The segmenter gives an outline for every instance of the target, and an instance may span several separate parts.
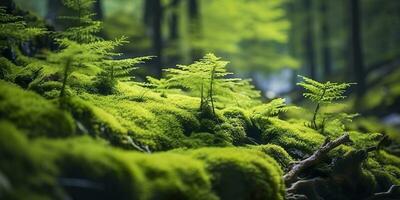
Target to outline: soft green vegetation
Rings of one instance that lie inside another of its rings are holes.
[[[118,47],[126,43],[125,39],[105,40],[98,35],[101,27],[99,22],[94,20],[91,11],[93,0],[63,0],[64,5],[79,15],[62,18],[72,22],[71,28],[53,34],[56,50],[49,49],[39,56],[31,57],[17,52],[15,60],[2,56],[0,60],[1,73],[0,88],[0,199],[100,199],[177,200],[183,199],[204,200],[284,200],[286,194],[283,176],[295,162],[306,158],[329,140],[348,132],[352,142],[344,144],[332,151],[318,163],[307,168],[304,174],[304,179],[321,178],[324,184],[320,184],[320,194],[330,200],[334,194],[343,199],[356,199],[365,198],[374,193],[386,191],[391,185],[400,184],[400,159],[397,153],[388,148],[390,140],[383,140],[383,135],[396,135],[395,131],[371,119],[362,117],[348,126],[354,116],[346,114],[347,110],[333,103],[345,98],[344,94],[351,84],[330,82],[323,83],[301,76],[304,81],[297,84],[306,90],[303,96],[314,103],[315,109],[311,111],[301,107],[286,104],[285,99],[262,100],[259,92],[253,86],[250,80],[237,78],[227,68],[228,62],[210,53],[192,64],[182,65],[164,70],[165,74],[161,78],[147,77],[147,82],[140,82],[134,79],[137,65],[152,57],[126,58],[116,51]],[[32,37],[47,33],[41,29],[30,29],[17,17],[9,16],[0,9],[2,28],[0,38],[5,37],[20,42]],[[251,25],[253,16],[267,22],[282,16],[281,9],[258,15],[250,11],[257,8],[257,3],[249,2],[252,8],[248,10],[239,6],[248,2],[234,1],[226,11],[237,9],[249,15],[236,27],[229,23],[228,30],[237,31]],[[288,28],[284,21],[279,21],[274,30],[266,30],[254,24],[255,34],[270,34],[259,39],[261,43],[271,40],[283,46],[287,39],[279,34]],[[249,37],[254,31],[247,31],[227,39],[233,47]],[[271,10],[281,5],[281,1],[262,3]],[[24,38],[14,29],[14,25],[26,30]],[[215,2],[208,5],[208,11],[214,10],[219,3]],[[285,55],[280,62],[295,65]],[[204,33],[207,38],[211,36],[207,29]],[[7,43],[6,48],[16,44]],[[221,25],[217,20],[213,26]]]

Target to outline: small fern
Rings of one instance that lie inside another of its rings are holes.
[[[259,97],[259,93],[255,91],[249,80],[244,80],[237,78],[226,78],[233,73],[228,72],[226,68],[228,62],[220,60],[222,59],[212,54],[206,54],[203,58],[190,65],[178,65],[177,68],[166,69],[166,86],[170,88],[182,88],[195,96],[200,97],[200,110],[203,111],[211,106],[212,112],[215,117],[215,103],[217,99],[228,101],[230,102],[239,98],[241,102],[251,101]]]
[[[344,96],[345,91],[355,83],[342,83],[328,82],[322,83],[303,76],[298,75],[303,81],[296,84],[302,87],[307,91],[303,93],[304,97],[317,104],[316,105],[311,122],[311,127],[318,130],[317,120],[317,116],[318,116],[321,105],[326,104],[330,104],[337,100],[343,99],[347,96]]]
[[[271,100],[269,103],[268,103],[258,106],[252,109],[252,115],[259,115],[265,117],[273,117],[277,116],[281,113],[285,113],[291,109],[297,108],[294,106],[288,106],[283,98],[279,98]]]

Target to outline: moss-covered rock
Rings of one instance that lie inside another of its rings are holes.
[[[209,200],[218,199],[211,189],[211,180],[203,162],[190,156],[173,153],[160,153],[151,155],[119,150],[109,146],[104,142],[87,137],[79,137],[60,140],[46,139],[33,140],[29,144],[26,137],[13,127],[10,123],[0,122],[1,133],[0,138],[0,172],[6,183],[5,187],[0,187],[2,198],[9,199],[63,199],[67,198],[78,199],[136,199],[141,200],[176,199]]]
[[[60,192],[55,185],[55,170],[49,161],[49,160],[43,158],[40,149],[35,148],[29,140],[13,125],[9,122],[4,121],[0,121],[0,173],[2,176],[0,190],[0,199],[22,200],[27,198],[40,200],[45,199],[53,199],[62,198],[56,193]]]
[[[308,155],[312,154],[314,150],[320,146],[323,142],[325,137],[320,134],[316,131],[304,125],[305,121],[287,121],[281,120],[277,118],[269,118],[264,121],[263,127],[264,129],[262,134],[263,142],[266,143],[270,143],[278,145],[284,148],[289,154],[295,158],[302,158],[308,154]]]
[[[67,113],[61,110],[51,102],[32,92],[24,90],[13,84],[2,81],[0,81],[0,113],[1,119],[11,121],[16,126],[28,135],[32,137],[44,136],[53,137],[63,137],[75,134],[75,126],[73,118]]]
[[[284,195],[284,186],[282,178],[282,172],[278,164],[270,157],[258,151],[234,148],[206,148],[202,149],[194,150],[190,152],[192,156],[205,162],[207,171],[211,174],[212,188],[221,200],[246,200],[269,199],[273,200],[278,199],[283,199]]]
[[[271,157],[280,165],[282,170],[286,169],[293,160],[289,154],[280,146],[272,144],[266,144],[268,145],[264,145],[250,146],[250,148],[261,152]]]

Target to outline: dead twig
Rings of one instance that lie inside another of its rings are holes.
[[[348,133],[345,133],[345,134],[333,141],[325,141],[323,145],[309,157],[299,162],[292,167],[290,171],[285,174],[283,178],[285,182],[288,187],[294,182],[298,179],[298,175],[303,171],[308,168],[320,162],[321,159],[330,151],[340,145],[351,141]]]

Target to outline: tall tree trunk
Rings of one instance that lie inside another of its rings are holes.
[[[0,7],[4,7],[6,11],[7,12],[9,13],[13,11],[14,9],[15,11],[15,4],[13,0],[1,0],[0,3]]]
[[[361,26],[360,4],[360,0],[350,0],[350,11],[351,25],[350,29],[351,51],[351,60],[353,71],[353,80],[357,82],[356,91],[359,97],[363,95],[365,91],[365,75],[363,57],[362,45]]]
[[[153,72],[156,77],[161,77],[162,73],[163,57],[163,50],[162,29],[163,9],[162,5],[161,0],[146,0],[144,4],[143,24],[145,24],[147,31],[151,38],[152,44],[152,54],[157,57],[153,58],[151,62],[153,68]]]
[[[150,0],[153,1],[152,6],[152,14],[153,12],[152,21],[152,41],[153,51],[156,57],[155,59],[154,57],[155,74],[157,77],[161,77],[162,73],[163,48],[162,33],[162,27],[163,9],[161,4],[161,0]]]
[[[189,33],[191,37],[192,40],[200,40],[201,38],[202,33],[202,29],[200,13],[200,7],[199,3],[201,3],[197,0],[188,0],[188,6],[189,26]],[[202,57],[202,50],[196,47],[193,47],[191,51],[191,56],[193,60],[196,60]]]
[[[172,13],[170,17],[170,26],[169,39],[172,40],[177,40],[179,37],[179,18],[178,11],[177,11],[179,7],[180,1],[181,0],[173,0],[171,4]]]
[[[172,1],[168,7],[169,13],[170,11],[169,20],[169,29],[168,48],[174,53],[170,54],[169,53],[168,59],[165,63],[169,66],[172,66],[177,63],[181,63],[181,55],[179,43],[180,33],[179,26],[179,22],[180,6],[181,0],[172,0]]]
[[[94,19],[100,21],[102,21],[104,16],[103,12],[102,1],[100,0],[95,0],[93,7],[94,12],[95,14]]]
[[[47,4],[47,12],[46,19],[50,25],[51,25],[57,30],[63,29],[62,28],[62,26],[60,26],[57,19],[60,14],[60,13],[63,8],[63,6],[61,0],[49,0]]]
[[[329,27],[328,6],[328,2],[327,0],[323,0],[321,1],[320,10],[322,18],[321,23],[322,44],[322,53],[323,71],[323,75],[325,80],[327,80],[330,76],[332,72],[332,61],[330,45],[330,32]]]
[[[305,45],[305,55],[307,66],[309,70],[309,75],[312,79],[316,79],[316,65],[315,60],[314,39],[313,23],[312,4],[312,0],[304,0],[304,7],[306,15],[305,22],[305,30],[306,28],[304,41]]]

